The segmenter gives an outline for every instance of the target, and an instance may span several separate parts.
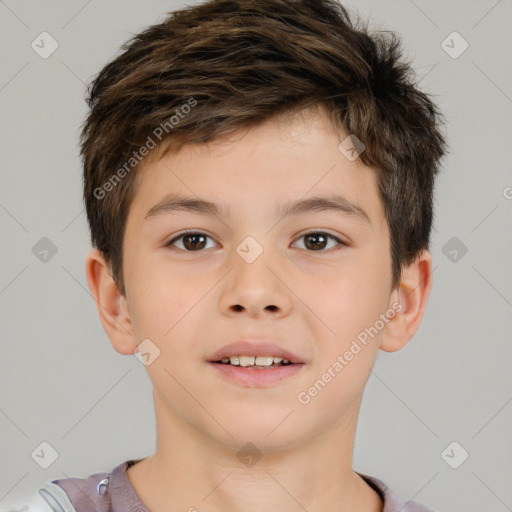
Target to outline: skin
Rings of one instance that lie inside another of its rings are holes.
[[[124,273],[127,297],[122,296],[101,253],[93,248],[86,257],[86,276],[104,328],[116,352],[130,356],[142,340],[149,338],[161,353],[146,369],[152,382],[157,428],[157,451],[127,470],[128,477],[140,499],[151,510],[199,510],[203,512],[280,510],[286,512],[330,510],[376,512],[384,509],[380,497],[352,468],[355,432],[363,391],[379,349],[393,353],[407,344],[421,323],[431,287],[431,255],[425,250],[412,265],[404,268],[400,285],[392,289],[389,232],[373,171],[358,160],[350,161],[337,149],[344,137],[334,131],[320,111],[307,110],[298,115],[270,119],[252,129],[243,130],[207,144],[187,145],[176,153],[143,162],[135,196],[129,211],[124,242]],[[249,388],[224,381],[206,361],[220,346],[248,336],[271,338],[300,356],[307,363],[297,375],[266,388]],[[370,224],[357,217],[329,211],[279,219],[273,209],[284,202],[314,195],[326,196],[334,192],[343,195],[368,213]],[[403,307],[308,404],[299,403],[297,394],[310,388],[362,332],[399,301]],[[175,212],[144,220],[145,214],[170,191],[229,205],[231,217],[200,215],[188,212]],[[251,264],[240,257],[235,248],[249,235],[263,248],[263,253]],[[187,228],[208,235],[206,247],[200,249],[180,238],[172,247],[164,245]],[[237,457],[237,451],[249,441],[263,454],[256,464],[248,468]],[[304,233],[331,233],[348,245],[339,245],[330,238],[316,250]]]

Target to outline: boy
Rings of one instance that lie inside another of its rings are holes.
[[[346,10],[334,0],[215,0],[185,8],[134,37],[119,56],[103,69],[90,88],[90,113],[83,128],[84,194],[93,247],[86,259],[86,276],[104,328],[115,350],[127,356],[138,352],[152,382],[157,428],[157,451],[144,459],[124,461],[108,473],[51,481],[39,493],[49,510],[250,512],[269,511],[419,512],[432,510],[416,502],[404,502],[379,479],[351,470],[355,431],[364,388],[379,349],[390,352],[401,349],[420,326],[432,283],[429,247],[434,179],[447,146],[439,129],[442,117],[428,96],[413,86],[410,66],[401,62],[399,43],[393,34],[370,34],[365,27],[355,28]]]

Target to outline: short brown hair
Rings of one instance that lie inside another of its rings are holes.
[[[127,214],[135,192],[138,161],[156,144],[159,150],[166,144],[176,150],[186,143],[204,143],[242,128],[253,126],[275,115],[320,106],[326,111],[334,127],[342,133],[354,135],[366,146],[359,159],[374,170],[390,233],[393,288],[400,283],[402,265],[409,265],[424,248],[428,250],[433,214],[433,189],[439,161],[446,152],[446,142],[439,129],[443,117],[427,94],[419,90],[410,63],[403,62],[399,38],[391,31],[369,31],[367,23],[356,26],[343,6],[333,0],[211,0],[169,14],[163,22],[152,26],[136,35],[121,47],[122,53],[104,67],[89,86],[88,96],[89,114],[82,128],[81,147],[84,169],[84,197],[93,246],[103,253],[121,293],[125,295],[123,272],[123,243]]]

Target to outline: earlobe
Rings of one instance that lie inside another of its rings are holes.
[[[111,342],[114,349],[124,355],[131,355],[137,346],[126,299],[121,294],[111,274],[109,266],[101,252],[93,248],[86,256],[85,270],[89,288],[94,299],[102,325]]]
[[[404,347],[417,331],[423,318],[432,284],[432,258],[429,252],[424,250],[413,263],[402,270],[402,276],[400,286],[391,294],[390,303],[399,302],[401,306],[400,310],[386,326],[382,334],[379,348],[388,352],[394,352]]]

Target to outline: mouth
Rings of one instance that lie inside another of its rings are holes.
[[[220,348],[209,357],[208,361],[214,363],[248,368],[253,367],[270,368],[278,366],[285,366],[291,364],[295,364],[306,363],[303,359],[289,350],[270,340],[258,340],[254,339],[250,340],[246,339],[237,341]]]
[[[301,373],[301,369],[305,367],[305,363],[294,363],[289,360],[280,357],[266,356],[246,356],[242,355],[222,358],[221,360],[209,361],[210,366],[217,372],[217,374],[230,383],[247,388],[267,388],[287,381],[296,375]]]
[[[230,383],[249,388],[263,388],[275,385],[287,381],[295,375],[302,373],[301,371],[306,365],[305,361],[289,350],[270,340],[254,339],[250,340],[244,339],[224,346],[211,355],[208,360],[209,365],[216,370],[217,374]]]
[[[225,357],[217,361],[212,361],[213,363],[250,369],[267,369],[293,365],[298,363],[294,363],[287,359],[281,357],[271,356],[256,356],[234,355],[236,356]]]

